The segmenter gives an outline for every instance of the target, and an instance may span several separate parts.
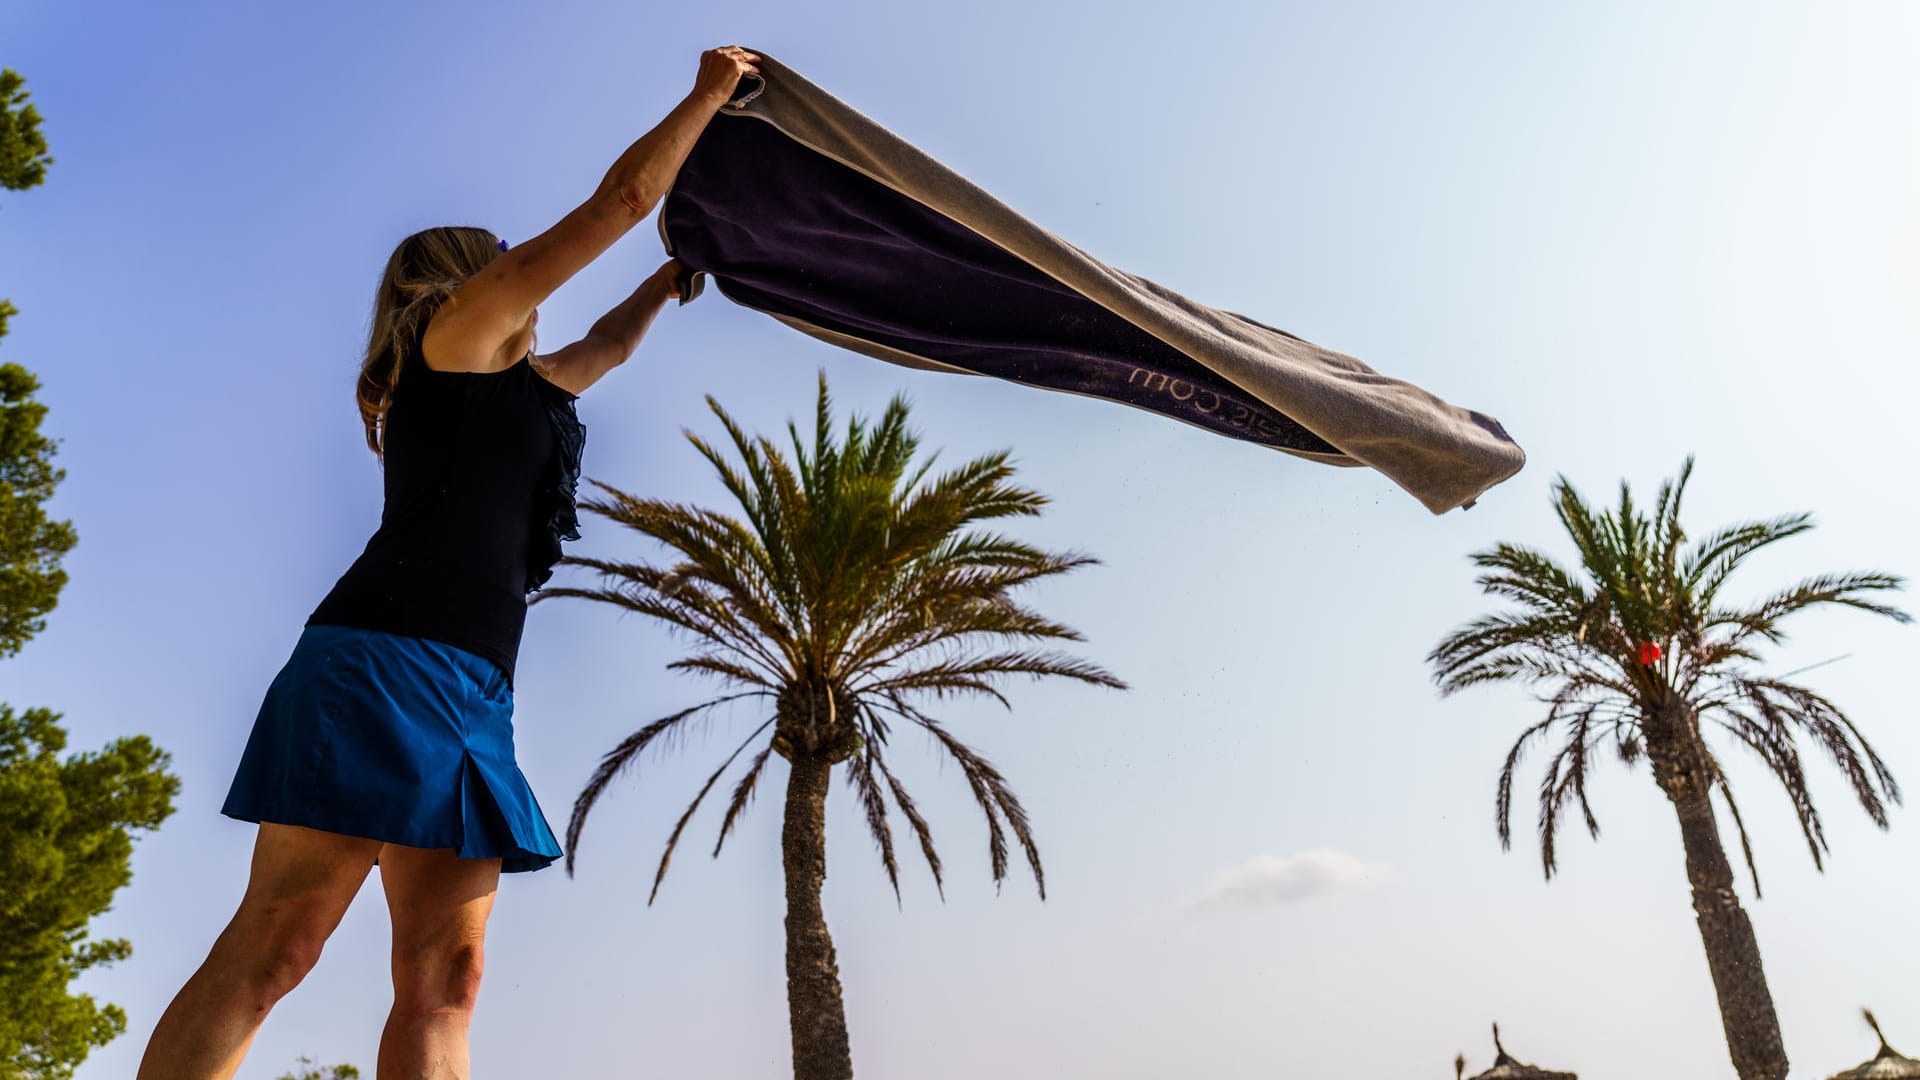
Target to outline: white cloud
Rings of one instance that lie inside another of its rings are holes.
[[[1388,870],[1385,866],[1366,863],[1350,854],[1334,850],[1306,850],[1289,856],[1257,855],[1217,875],[1210,884],[1187,901],[1189,910],[1222,911],[1258,911],[1297,903],[1322,895],[1372,883]]]

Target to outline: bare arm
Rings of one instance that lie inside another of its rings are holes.
[[[742,75],[757,72],[755,55],[730,46],[703,53],[694,91],[657,125],[628,148],[613,165],[591,197],[543,233],[511,249],[467,280],[432,319],[422,345],[430,367],[443,370],[490,371],[510,366],[519,356],[508,355],[538,304],[648,216],[665,193],[712,116],[729,98]]]
[[[540,365],[549,380],[577,396],[632,355],[666,302],[679,297],[678,283],[683,268],[678,260],[669,260],[644,281],[631,295],[596,321],[583,338],[540,359]]]

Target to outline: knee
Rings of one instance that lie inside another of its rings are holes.
[[[484,964],[483,940],[479,935],[461,935],[451,940],[437,942],[403,952],[395,961],[395,1004],[403,1011],[419,1014],[470,1014],[476,1005]]]
[[[270,1005],[292,991],[317,964],[333,925],[329,912],[295,902],[266,905],[252,913],[252,918],[235,921],[241,945],[252,957],[250,981],[264,1005]]]
[[[285,939],[269,953],[260,971],[259,984],[266,998],[273,1002],[291,992],[317,964],[325,941],[324,936],[303,934]]]

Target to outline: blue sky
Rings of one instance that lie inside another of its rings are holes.
[[[1466,554],[1501,539],[1564,551],[1546,502],[1557,473],[1602,496],[1623,477],[1648,490],[1695,451],[1694,529],[1806,508],[1821,529],[1751,563],[1750,594],[1829,569],[1916,571],[1911,420],[1920,304],[1920,10],[1909,4],[1132,3],[804,4],[99,4],[14,0],[0,10],[0,61],[27,74],[57,158],[45,188],[0,199],[0,290],[22,309],[0,354],[38,371],[69,476],[55,507],[81,530],[69,587],[46,633],[0,670],[0,701],[62,709],[80,748],[138,730],[170,749],[185,785],[178,814],[138,848],[134,879],[98,930],[133,939],[135,956],[84,984],[130,1012],[130,1032],[81,1069],[83,1080],[129,1075],[152,1023],[238,901],[252,830],[216,813],[260,695],[313,607],[378,520],[378,477],[349,398],[373,286],[391,244],[416,227],[463,221],[525,238],[581,199],[615,155],[687,91],[699,49],[736,41],[768,51],[1098,257],[1350,354],[1504,421],[1532,462],[1470,512],[1435,518],[1377,474],[1319,467],[1103,403],[891,367],[816,344],[717,296],[666,313],[634,362],[584,397],[589,475],[638,491],[709,501],[721,497],[679,430],[708,430],[706,392],[757,428],[805,411],[820,368],[846,408],[873,410],[904,390],[929,441],[955,457],[1009,446],[1054,508],[1021,535],[1104,560],[1033,595],[1133,690],[1016,686],[1013,709],[952,707],[953,726],[1008,773],[1036,818],[1051,899],[1017,879],[994,895],[982,833],[957,775],[909,740],[893,753],[926,804],[950,868],[944,905],[916,867],[898,909],[844,792],[831,809],[827,895],[861,1075],[891,1077],[1443,1076],[1456,1049],[1485,1068],[1494,1017],[1518,1055],[1593,1077],[1730,1075],[1669,812],[1644,773],[1607,765],[1596,786],[1603,841],[1572,840],[1550,885],[1529,835],[1503,855],[1491,823],[1500,758],[1538,708],[1516,689],[1437,700],[1421,657],[1446,631],[1484,610]],[[762,801],[719,862],[683,852],[657,905],[644,903],[659,845],[745,709],[676,756],[649,760],[595,812],[573,881],[554,870],[504,882],[474,1044],[482,1075],[777,1076],[787,1060],[775,802]],[[1826,769],[1814,777],[1835,854],[1816,874],[1781,796],[1744,760],[1736,770],[1768,893],[1750,904],[1797,1074],[1823,1075],[1869,1056],[1857,1006],[1873,1003],[1896,1041],[1920,1046],[1920,938],[1908,932],[1920,861],[1908,810],[1879,833]],[[555,603],[530,614],[516,720],[523,766],[557,824],[603,750],[706,688],[662,672],[677,644],[647,624]],[[372,881],[311,979],[270,1018],[241,1077],[267,1080],[303,1053],[370,1066],[385,1001],[385,916]],[[1920,783],[1920,731],[1902,677],[1920,657],[1915,629],[1839,613],[1805,618],[1776,670],[1847,656],[1809,678],[1850,712],[1909,786]],[[640,229],[542,310],[547,341],[583,328],[663,257],[651,227]],[[580,552],[638,550],[591,520]]]

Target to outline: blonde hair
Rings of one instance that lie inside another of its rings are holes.
[[[500,241],[492,232],[476,227],[456,226],[427,229],[409,236],[398,245],[388,261],[376,295],[368,345],[355,390],[369,448],[377,455],[383,454],[384,423],[404,366],[416,359],[423,333],[431,318],[464,281],[501,254]]]

